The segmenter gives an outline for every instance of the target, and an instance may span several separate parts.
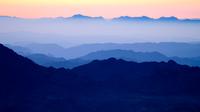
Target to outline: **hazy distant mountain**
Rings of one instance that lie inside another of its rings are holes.
[[[13,50],[17,53],[24,56],[27,55],[31,54],[33,52],[31,50],[26,47],[19,46],[13,45],[9,45],[11,44],[5,46]]]
[[[113,21],[120,21],[135,22],[172,22],[177,23],[175,22],[182,23],[199,23],[200,21],[200,19],[180,19],[176,17],[173,16],[169,17],[161,17],[156,19],[145,16],[137,17],[123,16],[115,18],[114,17]]]
[[[58,58],[54,60],[56,60],[61,57],[66,57],[64,56],[68,54],[65,52],[65,48],[60,46],[56,44],[42,44],[36,43],[32,43],[30,44],[20,45],[16,45],[6,44],[7,47],[24,56],[33,57],[34,60],[34,56],[35,57],[41,58],[46,57],[48,60],[51,56],[51,58],[56,57],[54,58],[58,57]]]
[[[157,19],[151,18],[146,16],[138,17],[123,16],[116,18],[113,19],[116,20],[126,21],[130,21],[135,22],[133,21],[140,22],[187,22],[185,21],[184,20],[183,18],[182,20],[177,18],[178,17],[171,16],[173,17],[161,17]]]
[[[72,19],[78,20],[76,19],[85,20],[104,20],[104,18],[102,17],[92,17],[79,14],[75,14],[77,15],[74,15],[71,17],[65,19],[69,19],[74,20]]]
[[[200,66],[200,57],[183,58],[179,57],[168,57],[160,53],[156,52],[136,52],[128,50],[108,50],[106,51],[99,51],[93,52],[81,57],[79,57],[79,59],[86,60],[102,60],[111,58],[122,59],[127,61],[144,62],[150,62],[154,61],[158,62],[165,61],[165,62],[169,60],[175,60],[177,63],[185,65],[196,66]]]
[[[156,19],[145,16],[139,17],[133,17],[125,16],[119,17],[112,19],[107,19],[100,17],[92,17],[78,14],[71,17],[46,18],[34,19],[26,19],[14,17],[0,17],[0,33],[1,39],[0,37],[0,42],[7,43],[26,42],[43,43],[41,42],[48,43],[55,43],[60,45],[64,45],[69,46],[68,43],[75,45],[90,43],[106,43],[110,42],[117,43],[142,42],[181,42],[196,41],[194,42],[200,41],[199,37],[200,37],[199,31],[200,27],[200,19],[179,19],[175,17],[163,17]]]
[[[65,57],[67,54],[66,49],[56,44],[44,44],[32,43],[34,44],[29,44],[23,47],[30,49],[31,49],[32,53],[36,53],[43,54],[51,56],[60,57]]]
[[[196,57],[186,58],[175,57],[171,57],[170,59],[175,60],[177,63],[182,64],[193,66],[200,66],[200,57]]]
[[[124,16],[120,16],[122,17],[115,18],[112,20],[119,21],[127,21],[131,22],[129,21],[135,22],[133,21],[138,22],[188,22],[190,21],[186,21],[185,19],[178,19],[178,18],[173,16],[169,17],[161,17],[157,19],[151,18],[146,16],[136,17]],[[191,21],[190,22],[194,21],[191,19],[190,19]],[[197,21],[195,20],[194,20],[195,22]],[[200,23],[200,20],[199,21]]]
[[[16,52],[21,55],[26,57],[30,59],[36,63],[43,66],[49,67],[51,66],[57,68],[70,68],[77,67],[77,66],[89,63],[89,62],[93,60],[89,60],[78,59],[73,59],[65,60],[67,59],[61,57],[65,57],[68,54],[70,53],[66,52],[65,53],[65,48],[62,47],[54,44],[39,44],[33,43],[35,44],[29,44],[25,46],[17,46],[7,45],[8,47]]]
[[[75,15],[74,15],[70,18],[73,19],[92,19],[92,17],[86,16],[79,14]]]
[[[200,57],[187,58],[173,57],[168,57],[160,53],[156,52],[136,52],[128,50],[109,50],[105,51],[98,51],[90,53],[84,56],[78,58],[72,59],[67,60],[63,58],[61,58],[50,56],[43,54],[33,54],[35,53],[26,54],[22,53],[20,54],[30,59],[36,63],[40,65],[48,67],[62,68],[73,68],[81,65],[86,64],[94,60],[102,60],[111,58],[122,59],[126,60],[127,61],[146,62],[150,62],[154,61],[158,62],[171,60],[175,60],[177,63],[185,65],[196,66],[200,66]]]
[[[43,54],[31,54],[29,55],[22,55],[30,59],[36,63],[43,66],[48,67],[63,68],[73,68],[81,65],[86,64],[92,61],[92,60],[75,59],[73,59],[67,60],[63,58],[57,58],[52,56],[48,56]]]
[[[71,69],[75,67],[79,67],[78,66],[86,64],[92,61],[93,60],[86,60],[78,58],[76,59],[72,59],[64,61],[58,62],[59,61],[53,62],[52,61],[47,63],[43,64],[43,66],[50,67],[51,66],[57,68],[62,68]]]
[[[47,63],[51,63],[58,62],[67,61],[63,58],[58,58],[50,56],[49,56],[42,54],[29,54],[31,55],[26,55],[26,57],[30,59],[36,63],[42,65],[46,65]]]
[[[158,52],[169,57],[175,57],[173,56],[184,57],[196,57],[200,56],[200,52],[196,52],[199,51],[200,51],[200,44],[198,43],[180,43],[168,42],[165,42],[161,43],[142,43],[124,44],[109,43],[97,44],[88,44],[72,47],[66,49],[65,52],[67,52],[69,54],[66,58],[71,56],[72,57],[78,57],[86,55],[89,53],[104,50],[112,50],[116,49],[125,50],[131,50],[137,52]]]
[[[67,60],[63,58],[57,58],[52,56],[48,56],[43,54],[38,54],[22,55],[30,59],[36,63],[40,65],[42,65],[48,67],[52,66],[53,67],[60,68],[62,67],[67,68],[71,68],[76,67],[81,65],[86,64],[94,60],[101,60],[108,59],[114,57],[112,58],[123,59],[129,61],[143,62],[148,61],[158,61],[156,62],[164,61],[168,61],[168,58],[165,56],[159,53],[155,52],[151,52],[147,53],[137,52],[122,50],[110,50],[106,51],[99,51],[90,53],[84,56],[78,58],[72,59]]]
[[[84,64],[88,63],[93,60],[98,59],[102,60],[103,59],[107,59],[113,57],[115,58],[128,60],[140,62],[151,61],[156,61],[160,62],[161,61],[174,60],[178,63],[180,64],[184,64],[192,66],[200,66],[200,60],[199,56],[200,56],[199,52],[195,52],[199,50],[200,50],[200,45],[198,44],[176,43],[148,43],[126,44],[113,44],[110,43],[106,44],[92,44],[84,45],[68,48],[64,48],[57,45],[51,44],[33,44],[21,47],[22,46],[16,46],[6,45],[18,53],[29,58],[30,59],[39,64],[47,67],[52,66],[58,68],[58,67],[71,68]],[[62,59],[60,58],[58,57],[63,57]]]
[[[89,60],[102,60],[112,58],[112,57],[118,59],[123,59],[129,61],[143,62],[148,61],[168,61],[168,58],[165,56],[157,52],[136,52],[128,50],[108,50],[106,51],[98,51],[90,53],[84,56],[80,57],[80,59]]]
[[[164,16],[157,19],[146,16],[135,17],[129,16],[119,16],[121,17],[117,17],[110,20],[115,20],[113,21],[117,20],[130,21],[142,21],[157,22],[164,22],[162,21],[168,22],[166,21],[173,22],[171,21],[178,22],[192,22],[192,21],[196,22],[200,22],[200,19],[180,19],[176,17],[172,16],[170,17],[166,17]],[[80,14],[76,14],[70,17],[64,17],[50,18],[46,18],[34,19],[37,20],[49,20],[56,21],[57,18],[58,20],[62,18],[62,19],[66,21],[69,20],[74,20],[72,19],[78,20],[76,19],[85,20],[106,20],[105,18],[101,17],[93,17]],[[0,16],[0,19],[7,20],[5,19],[9,20],[8,19],[28,20],[29,19],[24,19],[15,17],[7,16]]]
[[[49,68],[42,67],[33,63],[33,62],[19,55],[0,44],[0,85],[1,89],[0,96],[0,112],[44,112],[48,111],[71,112],[108,112],[112,111],[119,112],[123,111],[130,112],[140,112],[144,110],[156,112],[175,112],[179,111],[190,112],[198,112],[200,109],[200,101],[199,97],[200,91],[199,87],[200,83],[200,68],[196,67],[191,67],[180,65],[172,61],[158,63],[156,62],[141,63],[129,62],[122,60],[117,60],[113,58],[107,60],[99,61],[97,60],[85,65],[70,70]]]
[[[179,21],[179,19],[173,16],[171,17],[161,17],[157,20],[160,21],[167,21],[165,22],[170,21]]]
[[[112,20],[116,21],[120,21],[118,20],[123,21],[138,21],[136,22],[141,21],[151,21],[154,19],[146,16],[138,17],[122,16],[120,17],[115,18]]]

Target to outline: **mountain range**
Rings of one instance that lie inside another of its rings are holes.
[[[31,54],[27,55],[22,55],[28,58],[34,62],[40,65],[48,67],[63,68],[72,68],[82,65],[86,64],[92,61],[93,60],[87,60],[79,58],[66,60],[67,59],[61,58],[59,58],[55,57],[42,54]]]
[[[27,43],[31,42],[36,43],[54,43],[59,45],[68,46],[66,47],[73,46],[82,44],[95,43],[107,43],[111,42],[116,43],[128,43],[133,42],[131,43],[144,42],[196,42],[200,41],[198,37],[200,36],[198,30],[200,27],[200,19],[179,19],[175,17],[163,17],[156,19],[144,16],[140,17],[135,17],[123,16],[111,19],[107,19],[100,17],[94,17],[86,16],[78,14],[71,17],[46,18],[33,19],[29,19],[13,17],[0,17],[0,34],[1,35],[0,42],[6,44],[11,44],[21,42]]]
[[[115,50],[119,49],[120,50],[129,50],[137,52],[158,52],[168,57],[177,57],[186,58],[199,57],[200,55],[200,53],[196,51],[200,51],[200,44],[198,43],[192,43],[172,42],[161,42],[159,43],[126,43],[122,44],[116,43],[102,43],[88,44],[84,44],[71,47],[63,47],[56,44],[41,44],[35,43],[24,45],[13,45],[7,44],[8,47],[14,50],[18,53],[29,54],[44,54],[50,56],[59,57],[63,57],[66,59],[72,59],[81,57],[93,52],[100,51]]]
[[[62,67],[67,68],[71,68],[85,64],[86,64],[94,60],[102,60],[112,58],[123,59],[128,61],[145,62],[149,62],[154,61],[158,62],[171,60],[175,60],[177,63],[185,65],[196,66],[200,66],[200,59],[199,54],[195,51],[197,50],[199,45],[197,44],[171,43],[163,43],[155,44],[145,43],[141,43],[141,45],[133,44],[122,44],[124,45],[116,44],[94,44],[88,45],[90,47],[86,47],[87,45],[84,45],[72,48],[64,48],[57,45],[51,44],[32,44],[24,47],[7,45],[7,46],[15,51],[20,54],[30,59],[38,64],[49,67],[50,66],[52,66],[58,68]],[[66,54],[72,55],[76,54],[77,56],[75,58],[71,57],[70,59],[66,58]],[[172,56],[167,56],[163,54],[162,55],[163,51],[166,52],[171,53]],[[157,52],[162,50],[162,53]],[[192,55],[187,57],[186,56],[186,55]],[[186,49],[188,46],[190,49]],[[133,51],[137,49],[137,52]],[[81,54],[87,54],[85,55],[81,56],[83,55]],[[197,57],[192,57],[193,55]],[[120,49],[115,49],[115,48],[119,48]],[[173,49],[170,47],[174,47]],[[56,54],[56,58],[54,54]],[[174,51],[177,50],[177,52]],[[104,47],[102,46],[105,45]],[[131,49],[133,48],[134,50]]]
[[[51,112],[55,111],[64,112],[68,111],[69,112],[109,112],[111,111],[120,112],[124,111],[129,112],[135,111],[136,112],[146,111],[161,112],[198,112],[200,109],[200,101],[199,97],[200,91],[199,87],[200,73],[200,67],[191,67],[184,65],[180,65],[171,60],[167,62],[147,62],[139,63],[112,58],[100,61],[96,60],[84,65],[71,69],[62,69],[64,68],[56,69],[51,67],[49,68],[43,67],[36,64],[30,60],[17,54],[8,48],[0,44],[0,85],[1,89],[0,96],[0,112],[42,112],[47,111]]]
[[[86,55],[78,58],[78,59],[87,60],[102,60],[111,58],[122,59],[127,61],[144,62],[160,62],[164,61],[167,62],[169,60],[173,60],[180,64],[194,66],[200,66],[200,57],[192,57],[188,58],[178,57],[168,57],[158,52],[136,52],[129,50],[124,50],[116,49],[118,50],[113,50],[99,51],[93,52]]]
[[[124,50],[131,50],[137,52],[158,52],[169,57],[176,57],[174,56],[181,57],[196,57],[200,56],[200,53],[196,51],[200,51],[200,44],[198,43],[191,43],[173,42],[161,42],[159,43],[126,43],[122,44],[114,43],[105,43],[89,44],[85,44],[77,46],[67,48],[65,52],[69,53],[72,57],[78,57],[86,55],[89,53],[104,50],[113,50],[117,49]],[[67,55],[66,58],[68,57]]]
[[[150,22],[200,22],[200,19],[178,19],[178,18],[173,16],[169,17],[163,17],[165,16],[155,19],[157,18],[153,18],[145,16],[138,17],[124,16],[119,16],[121,17],[117,17],[110,20],[119,21],[134,21],[139,22],[139,21],[143,22],[141,21],[145,22],[143,21]],[[109,20],[102,17],[96,17],[86,16],[81,14],[77,14],[75,15],[74,15],[70,17],[65,17],[49,18],[41,18],[37,20],[55,20],[53,21],[58,20]],[[0,16],[0,19],[20,19],[27,20],[25,19],[16,17],[6,16]]]
[[[30,59],[36,63],[47,67],[53,66],[52,67],[60,68],[64,67],[65,68],[73,68],[81,65],[86,64],[94,60],[103,60],[111,58],[122,59],[127,61],[144,62],[151,62],[155,61],[156,62],[162,62],[162,61],[166,62],[169,60],[175,60],[177,63],[185,65],[194,66],[200,66],[200,57],[187,58],[173,57],[168,57],[164,55],[157,52],[137,52],[125,50],[109,50],[105,51],[99,51],[90,53],[84,56],[78,58],[72,59],[67,60],[63,58],[58,58],[41,54],[37,54],[23,55],[26,57]]]

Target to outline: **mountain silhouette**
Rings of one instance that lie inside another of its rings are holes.
[[[183,58],[179,57],[168,57],[158,52],[136,52],[129,50],[123,50],[117,49],[115,50],[105,50],[93,52],[86,55],[78,58],[78,59],[85,60],[102,60],[111,58],[122,59],[127,61],[144,62],[151,62],[153,61],[158,62],[165,61],[165,62],[169,60],[175,60],[177,63],[185,65],[194,66],[200,66],[200,57]]]
[[[195,51],[199,51],[200,49],[200,44],[198,43],[185,43],[167,42],[162,42],[160,43],[126,43],[122,44],[112,43],[105,43],[89,44],[85,44],[68,48],[66,48],[65,52],[69,54],[69,56],[66,56],[66,58],[70,56],[70,57],[77,58],[88,54],[92,52],[100,51],[104,50],[113,50],[117,49],[124,50],[131,50],[137,52],[158,52],[166,56],[171,57],[177,56],[178,57],[196,57],[200,56],[200,53]]]
[[[50,63],[53,63],[67,61],[63,58],[59,58],[51,56],[49,56],[42,54],[30,54],[25,56],[27,57],[33,61],[38,64],[43,65]]]
[[[38,64],[48,67],[51,66],[58,68],[62,67],[67,68],[71,68],[76,67],[80,65],[86,64],[92,61],[92,60],[99,59],[99,60],[111,58],[113,57],[119,59],[123,59],[129,61],[143,62],[146,61],[155,61],[159,62],[162,61],[175,60],[177,63],[186,65],[195,66],[200,66],[200,57],[197,55],[200,55],[196,50],[200,49],[199,48],[199,44],[169,43],[151,43],[153,44],[147,43],[142,43],[138,44],[94,44],[84,45],[68,48],[64,48],[57,45],[51,44],[33,44],[22,47],[21,46],[17,46],[7,45],[8,47],[12,49],[19,54],[23,55],[23,56],[27,57]],[[161,52],[165,54],[168,54],[169,56],[164,55],[158,52]],[[62,59],[59,57],[67,57],[67,59],[62,58]],[[134,51],[136,50],[137,52]]]
[[[72,15],[74,16],[70,17],[66,19],[71,19],[71,20],[75,19],[86,20],[104,20],[104,18],[102,17],[92,17],[79,14],[75,14],[77,15]]]
[[[81,57],[80,58],[80,59],[89,60],[97,60],[97,59],[99,60],[111,58],[114,57],[112,58],[122,59],[130,61],[142,62],[147,61],[167,61],[168,59],[168,58],[160,53],[156,52],[136,52],[129,50],[123,50],[117,49],[115,50],[99,51],[93,52]]]
[[[27,55],[33,54],[32,53],[30,49],[26,47],[19,46],[7,44],[5,46],[13,50],[17,53],[24,56]]]
[[[153,21],[153,18],[147,17],[148,16],[137,17],[123,16],[120,17],[112,19],[115,21]]]
[[[157,20],[162,21],[178,21],[178,18],[173,16],[169,17],[161,17]]]
[[[128,16],[119,16],[121,17],[117,17],[110,20],[117,21],[133,21],[140,22],[138,21],[145,22],[143,21],[150,22],[169,22],[167,21],[172,22],[172,21],[176,22],[189,22],[194,23],[192,22],[199,23],[200,21],[200,19],[180,19],[174,16],[166,17],[163,16],[157,19],[156,18],[152,18],[147,16],[134,17]],[[36,20],[55,20],[53,21],[59,20],[61,19],[66,21],[69,20],[74,20],[72,19],[77,20],[77,19],[82,20],[106,20],[105,18],[101,17],[93,17],[80,14],[76,14],[69,17],[63,17],[51,18],[47,18],[33,19]],[[12,20],[12,19],[18,20],[22,19],[20,20],[27,20],[29,19],[18,18],[20,17],[4,16],[0,16],[0,19],[5,20]]]
[[[44,102],[48,100],[50,104],[51,102],[49,98],[52,97],[57,97],[61,95],[62,94],[66,94],[65,98],[66,98],[70,97],[69,92],[65,92],[71,88],[67,88],[70,85],[66,83],[68,83],[74,79],[70,78],[71,75],[68,72],[68,70],[62,69],[46,68],[38,65],[33,62],[32,61],[17,54],[16,53],[0,44],[0,86],[1,90],[0,95],[0,111],[3,112],[28,112],[26,111],[33,112],[37,111],[39,112],[51,110],[46,108],[45,105],[48,106],[48,104]],[[64,86],[62,85],[66,85],[65,88],[66,86],[66,91],[58,88]],[[40,107],[41,103],[44,107]],[[65,84],[62,83],[65,82]],[[46,110],[41,110],[44,109]]]
[[[22,53],[22,55],[30,59],[36,63],[43,66],[48,67],[63,68],[61,67],[68,68],[73,68],[82,65],[86,64],[94,60],[102,60],[111,58],[122,59],[127,61],[144,62],[154,62],[152,61],[158,62],[171,60],[175,60],[177,63],[185,65],[194,66],[200,66],[200,57],[187,58],[173,57],[168,57],[160,53],[156,52],[136,52],[129,50],[120,50],[119,49],[115,50],[99,51],[98,51],[90,53],[84,56],[78,58],[72,59],[67,60],[63,58],[59,58],[42,54],[29,54],[27,55]],[[17,51],[17,52],[21,53],[22,52]]]
[[[180,64],[184,64],[192,66],[200,66],[200,57],[195,57],[187,58],[173,57],[169,58],[173,60],[174,60],[178,63]]]
[[[80,58],[72,59],[67,60],[63,58],[59,58],[51,56],[49,56],[42,54],[31,54],[27,55],[23,55],[26,57],[30,59],[36,63],[43,66],[48,67],[63,68],[73,68],[81,65],[86,64],[92,61],[93,60],[85,60]]]
[[[93,80],[102,82],[103,85],[106,86],[114,84],[118,85],[119,83],[120,86],[124,85],[123,89],[125,88],[140,93],[140,92],[146,94],[146,93],[155,94],[168,94],[166,95],[173,94],[193,94],[190,90],[189,92],[191,86],[197,89],[198,87],[194,85],[198,83],[199,82],[191,81],[192,77],[200,78],[197,74],[199,73],[199,68],[195,67],[189,67],[184,65],[180,65],[170,59],[167,63],[163,62],[157,63],[159,62],[146,62],[140,63],[132,62],[128,62],[120,59],[118,60],[114,58],[109,58],[111,59],[100,61],[96,60],[88,64],[84,65],[78,67],[73,69],[74,72],[84,74],[84,77],[88,77],[92,79]],[[140,85],[139,89],[138,85]]]
[[[12,49],[18,53],[24,52],[24,54],[42,54],[58,57],[63,57],[67,59],[80,58],[78,57],[84,56],[90,53],[100,51],[116,50],[117,49],[122,50],[126,50],[138,52],[158,52],[166,56],[171,57],[189,57],[187,58],[199,57],[200,55],[200,53],[195,51],[199,51],[200,49],[200,44],[198,43],[186,43],[166,42],[162,42],[160,43],[126,43],[122,44],[112,43],[104,43],[88,44],[84,44],[72,47],[65,48],[60,46],[56,44],[31,44],[24,46],[15,46],[7,45],[8,47]]]
[[[129,112],[153,111],[154,112],[175,112],[179,111],[190,112],[198,112],[200,109],[199,97],[200,91],[199,87],[200,73],[200,68],[196,67],[191,67],[177,64],[177,63],[171,60],[167,62],[149,62],[139,63],[112,58],[100,61],[96,60],[84,65],[71,69],[64,69],[46,68],[38,65],[28,59],[17,54],[13,51],[0,44],[0,85],[1,89],[0,96],[0,112],[53,112],[57,111],[62,112],[81,112],[79,111],[88,112],[109,112],[111,111],[120,112],[124,111]]]

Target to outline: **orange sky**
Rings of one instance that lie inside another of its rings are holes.
[[[157,18],[161,16],[176,16],[180,18],[200,18],[200,0],[146,0],[0,0],[0,15],[13,16],[21,17],[25,18],[29,18],[52,17],[56,17],[61,16],[65,17],[70,16],[76,14],[82,14],[90,16],[103,16],[107,18],[112,18],[114,17],[126,15],[131,16],[148,16],[152,17]]]

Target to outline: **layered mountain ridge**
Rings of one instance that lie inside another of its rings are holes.
[[[112,58],[105,60],[96,60],[84,65],[71,69],[64,69],[46,68],[38,65],[26,58],[19,55],[0,44],[0,86],[2,91],[0,94],[1,99],[0,102],[0,111],[5,112],[36,112],[52,111],[67,112],[81,112],[79,111],[88,112],[108,112],[112,110],[118,112],[125,111],[130,112],[134,111],[139,112],[145,108],[145,110],[157,112],[176,112],[178,111],[195,112],[200,110],[199,88],[200,72],[200,68],[196,67],[191,67],[177,64],[177,63],[171,60],[167,62],[149,62],[139,63]]]
[[[153,18],[146,16],[133,17],[131,16],[119,16],[121,17],[117,17],[110,20],[119,21],[138,21],[136,22],[142,21],[157,22],[155,21],[160,22],[174,22],[172,21],[176,22],[178,21],[181,22],[200,22],[200,19],[180,19],[174,16],[170,16],[168,17],[163,16],[159,18]],[[76,20],[80,19],[78,20],[108,20],[106,19],[105,18],[100,16],[101,17],[93,17],[80,14],[76,14],[70,17],[65,17],[49,18],[41,18],[37,20],[49,20],[47,19],[52,20],[50,19],[54,20],[52,19],[68,20],[72,20],[72,19]],[[1,19],[24,19],[22,18],[7,16],[0,16]]]

